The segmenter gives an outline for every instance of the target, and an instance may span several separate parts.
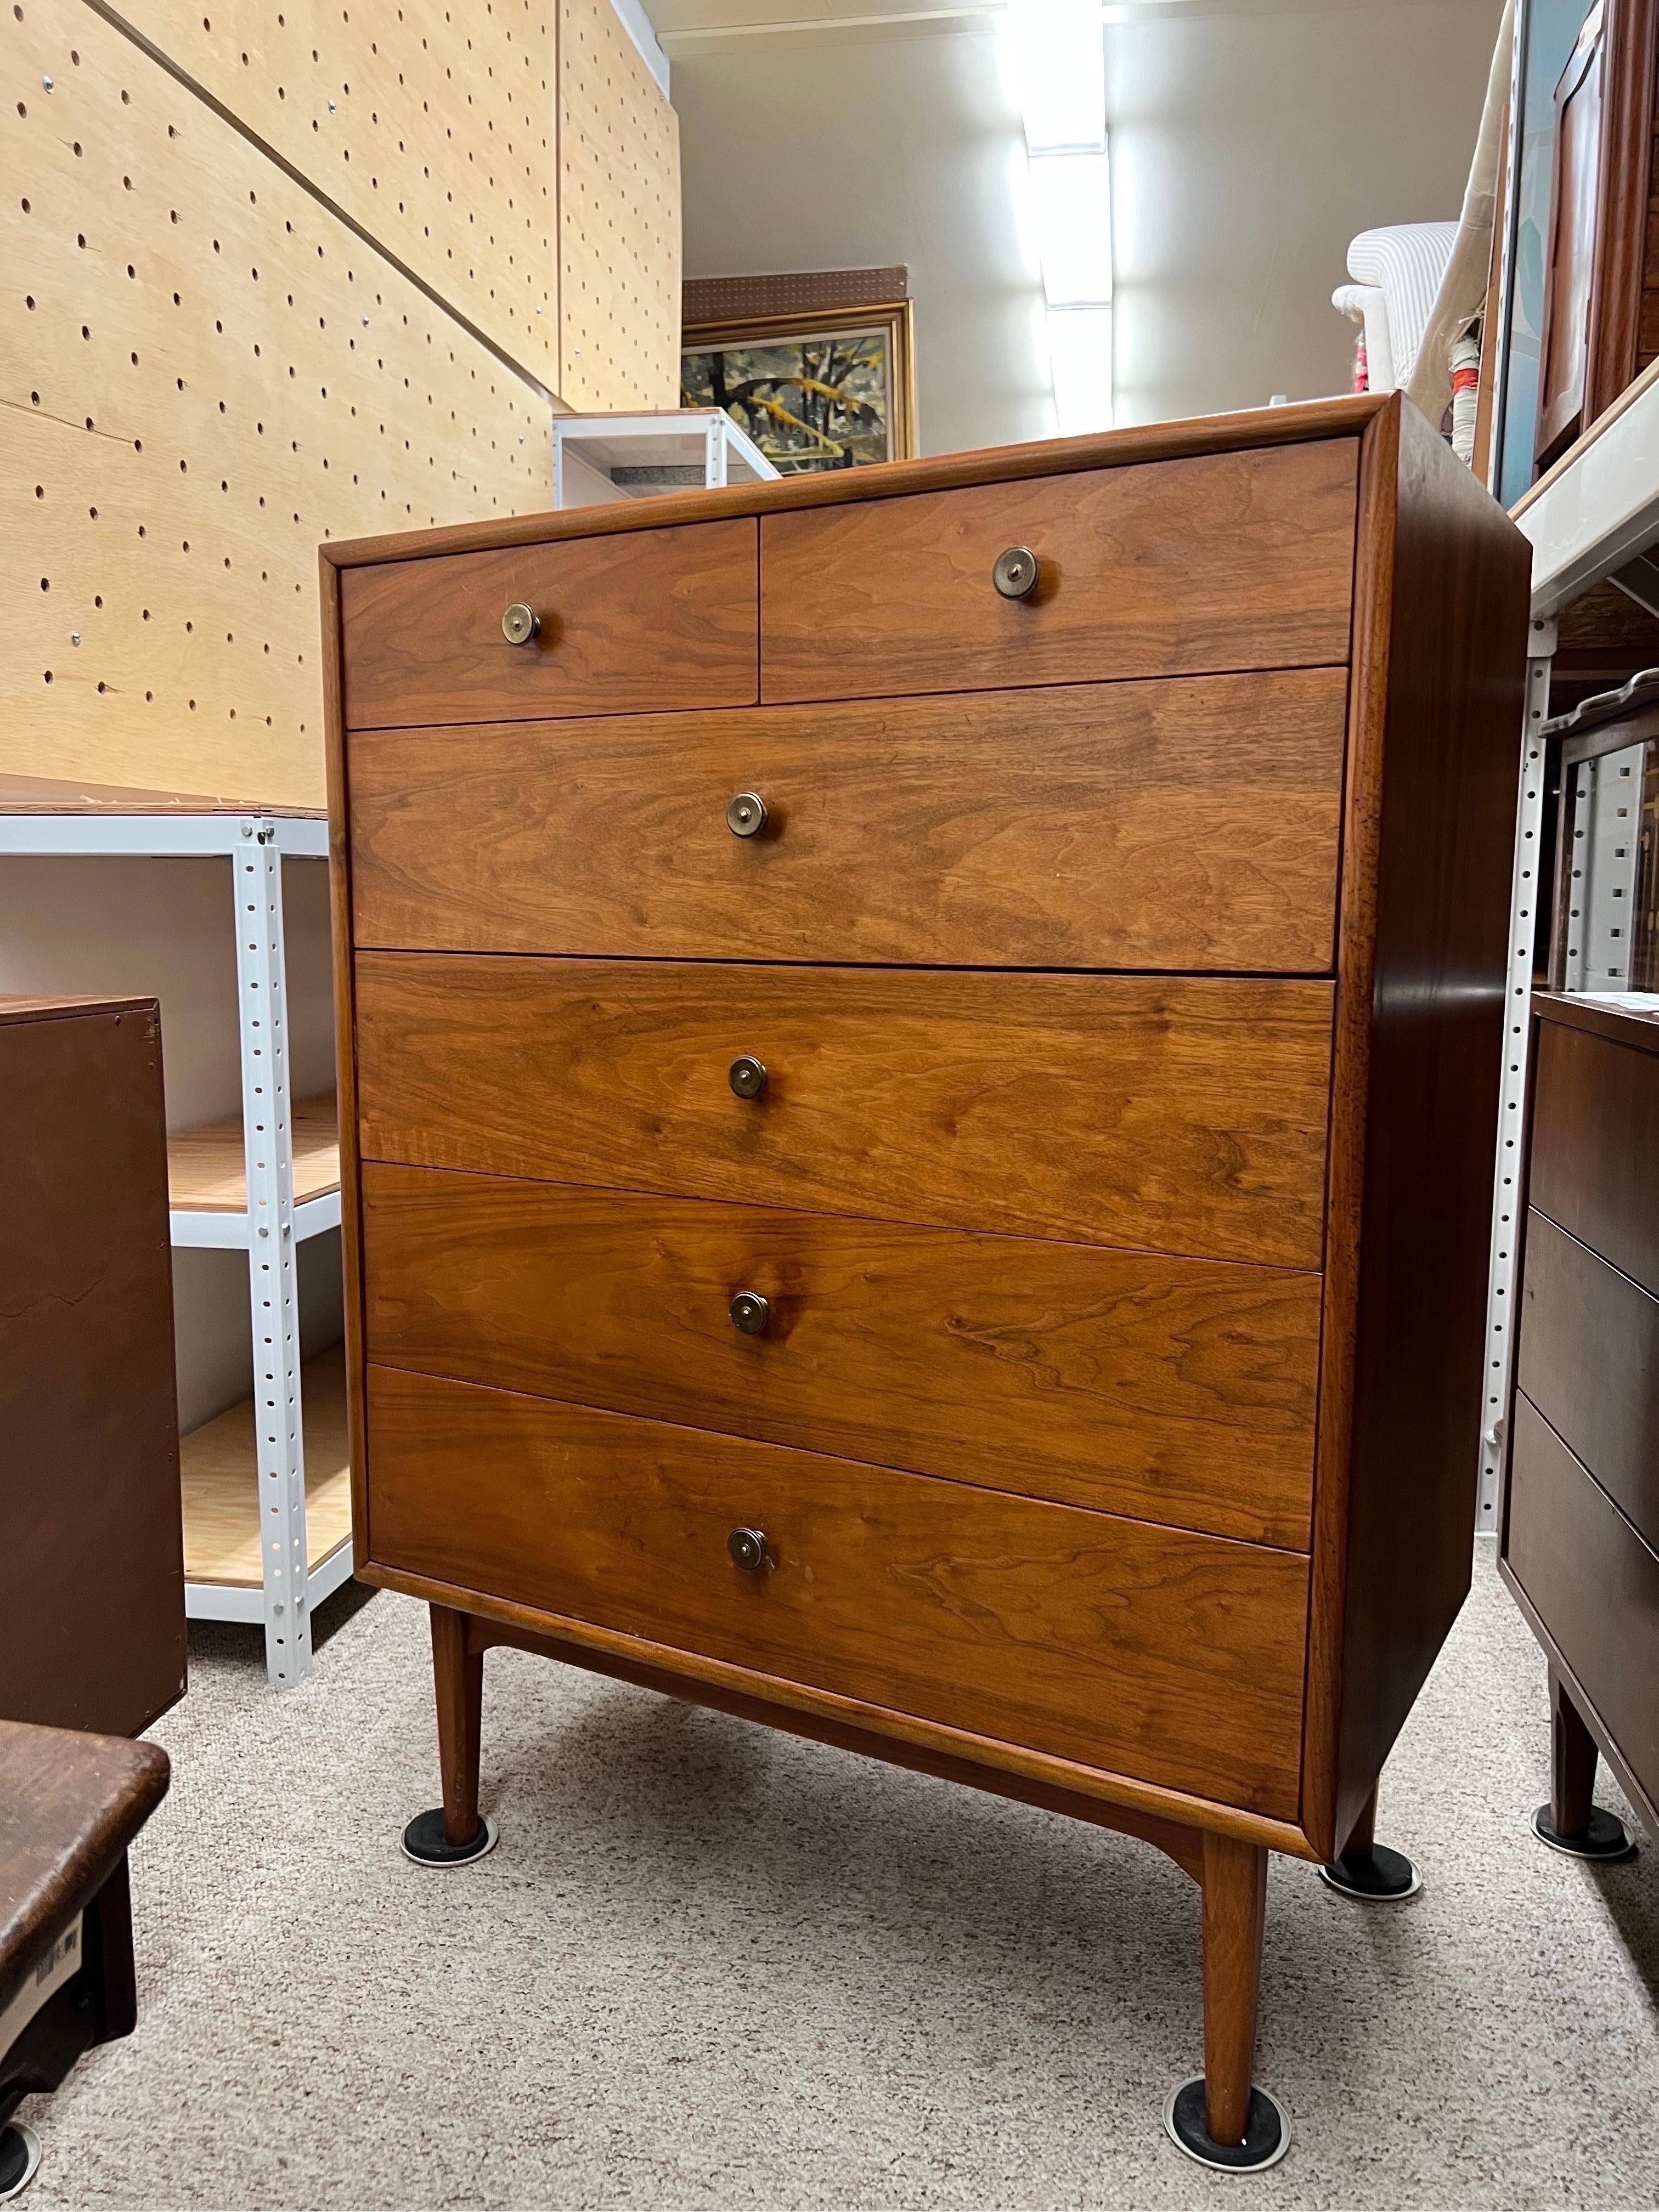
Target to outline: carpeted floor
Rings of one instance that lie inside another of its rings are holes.
[[[1426,1888],[1407,1906],[1365,1911],[1328,1894],[1305,1866],[1273,1863],[1258,2075],[1293,2115],[1290,2155],[1267,2176],[1216,2178],[1186,2162],[1161,2133],[1163,2097],[1200,2063],[1197,1893],[1156,1852],[1120,1838],[500,1650],[486,1661],[485,1799],[502,1828],[499,1850],[470,1869],[421,1871],[396,1849],[402,1822],[436,1797],[424,1610],[397,1596],[343,1595],[312,1677],[287,1696],[269,1693],[252,1632],[193,1632],[191,1693],[157,1732],[175,1759],[173,1790],[133,1855],[142,2014],[136,2037],[91,2057],[58,2099],[26,2106],[46,2145],[31,2207],[1623,2207],[1659,2203],[1659,1853],[1593,1872],[1545,1851],[1526,1827],[1546,1774],[1544,1667],[1480,1547],[1474,1593],[1389,1771],[1380,1832],[1419,1858]]]

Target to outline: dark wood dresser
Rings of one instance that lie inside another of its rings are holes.
[[[1534,1819],[1541,1838],[1577,1856],[1616,1858],[1632,1848],[1622,1823],[1591,1802],[1598,1752],[1605,1754],[1650,1836],[1659,1833],[1659,1002],[1643,1011],[1596,996],[1540,992],[1535,995],[1518,1341],[1510,1407],[1500,1567],[1549,1659],[1553,1742],[1551,1798]]]
[[[477,1808],[482,1651],[505,1642],[1130,1832],[1165,1849],[1202,1885],[1206,2068],[1170,2124],[1196,2154],[1260,2164],[1284,2147],[1281,2116],[1250,2079],[1267,1850],[1368,1870],[1377,1775],[1468,1586],[1528,550],[1498,508],[1402,403],[1364,398],[325,549],[358,1574],[431,1601],[446,1806],[405,1839],[429,1861],[476,1856],[495,1836]]]
[[[167,1151],[160,1013],[156,999],[0,998],[0,1719],[122,1735],[137,1735],[184,1695],[187,1672]]]

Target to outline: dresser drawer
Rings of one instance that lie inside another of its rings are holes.
[[[528,546],[355,567],[340,572],[343,721],[348,728],[480,722],[746,704],[757,698],[757,523],[749,517],[651,531],[625,531]],[[526,605],[539,619],[540,631],[526,644],[509,644],[501,628],[507,608]]]
[[[772,702],[1332,664],[1348,659],[1357,499],[1358,441],[1344,438],[1250,452],[1223,453],[767,514],[762,518],[762,697]],[[1024,600],[1002,598],[992,580],[999,555],[1018,545],[1036,554],[1038,588]]]
[[[362,1153],[367,1158],[1120,1245],[1301,1267],[1320,1267],[1333,988],[1326,982],[793,969],[368,952],[357,955],[356,1021]],[[768,1071],[761,1096],[734,1096],[728,1071],[746,1055]]]
[[[1312,1274],[816,1215],[371,1164],[363,1172],[366,1355],[385,1364],[586,1404],[1303,1550],[1309,1540],[1321,1282]],[[753,1334],[733,1324],[732,1300],[745,1291],[767,1302],[743,1312]]]
[[[1331,965],[1346,696],[1345,671],[1316,671],[583,722],[359,732],[351,744],[351,879],[356,942],[373,946],[653,957],[1309,972]],[[727,824],[728,801],[756,793],[768,811],[759,834],[739,836]]]
[[[1522,1389],[1651,1546],[1659,1543],[1659,1301],[1534,1210],[1528,1222],[1519,1338],[1518,1380]]]
[[[1297,1813],[1308,1563],[1297,1556],[750,1442],[369,1366],[368,1376],[368,1543],[376,1565],[644,1638],[656,1644],[1287,1820]],[[726,1539],[740,1527],[763,1531],[771,1565],[751,1573],[732,1564]]]
[[[1522,1394],[1515,1398],[1504,1546],[1510,1568],[1645,1792],[1659,1798],[1659,1559]]]
[[[1659,1055],[1561,1021],[1546,1018],[1538,1023],[1528,1191],[1531,1205],[1656,1295],[1659,1295],[1659,1184],[1653,1170],[1659,1155]]]

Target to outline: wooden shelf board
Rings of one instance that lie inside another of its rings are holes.
[[[243,1213],[247,1208],[243,1127],[239,1115],[216,1123],[168,1136],[169,1205],[173,1211]],[[330,1093],[296,1102],[292,1113],[294,1202],[298,1205],[337,1191],[341,1187],[337,1101]]]
[[[276,818],[326,819],[324,810],[275,805],[256,800],[0,773],[0,814],[192,815],[253,814]]]
[[[180,1440],[185,1580],[191,1583],[258,1589],[262,1579],[253,1400],[249,1398]],[[351,1535],[351,1504],[343,1347],[337,1346],[305,1363],[301,1372],[306,1468],[307,1567],[313,1572]]]

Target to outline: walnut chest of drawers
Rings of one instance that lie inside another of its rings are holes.
[[[432,1601],[446,1803],[410,1847],[455,1859],[486,1847],[477,1803],[481,1651],[506,1642],[1144,1835],[1200,1879],[1206,1941],[1206,2141],[1245,2160],[1279,2123],[1249,2080],[1266,1851],[1368,1863],[1377,1774],[1468,1587],[1477,1465],[1483,1312],[1528,577],[1524,542],[1425,423],[1398,400],[1361,399],[325,549],[358,1573]]]

